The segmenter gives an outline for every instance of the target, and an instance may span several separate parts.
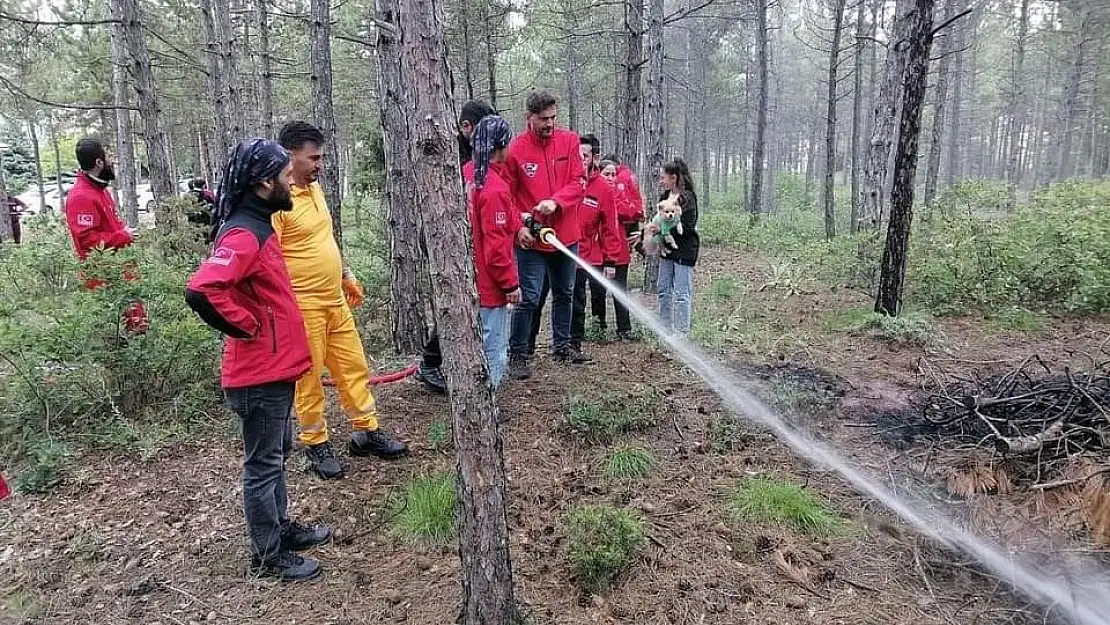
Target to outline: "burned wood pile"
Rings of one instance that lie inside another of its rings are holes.
[[[1083,454],[1102,452],[1110,448],[1110,357],[1099,360],[1092,358],[1086,371],[1075,371],[1067,367],[1055,373],[1039,356],[1032,356],[1002,375],[973,374],[969,376],[943,375],[930,363],[923,363],[922,368],[929,380],[918,423],[912,424],[916,434],[932,438],[945,447],[963,446],[992,447],[998,453],[1008,458],[1034,454],[1039,462],[1051,462]]]

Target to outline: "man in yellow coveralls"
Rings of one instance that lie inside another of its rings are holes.
[[[362,304],[363,292],[356,279],[343,264],[339,248],[334,238],[332,220],[318,178],[323,165],[324,136],[319,129],[305,122],[293,121],[282,127],[278,142],[291,154],[293,167],[292,210],[275,212],[272,221],[304,320],[314,368],[296,383],[295,409],[299,425],[299,440],[306,445],[306,454],[314,471],[324,479],[341,478],[345,473],[330,443],[325,414],[326,400],[322,380],[325,365],[335,383],[343,408],[351,420],[352,432],[348,448],[352,456],[375,455],[384,458],[396,458],[407,453],[407,447],[379,428],[376,406],[369,384],[370,373],[362,343],[351,310]]]

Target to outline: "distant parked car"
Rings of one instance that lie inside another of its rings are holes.
[[[45,204],[41,203],[37,186],[34,186],[17,196],[27,207],[22,213],[26,216],[38,215],[44,208],[49,211],[60,212],[63,207],[63,203],[58,194],[57,183],[52,180],[45,184],[44,191]],[[63,176],[63,187],[67,194],[72,185],[72,180],[67,181]]]

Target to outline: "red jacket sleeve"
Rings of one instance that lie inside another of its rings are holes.
[[[506,191],[488,194],[480,193],[477,198],[485,249],[485,256],[484,260],[488,274],[501,289],[507,293],[515,290],[519,285],[513,247],[519,216],[514,215],[510,196]]]
[[[585,179],[586,173],[583,167],[580,152],[578,136],[574,133],[573,149],[567,149],[569,159],[568,166],[568,179],[566,184],[555,192],[553,198],[561,209],[576,209],[585,197]]]
[[[616,191],[607,187],[600,197],[600,216],[601,220],[599,235],[603,256],[603,265],[608,266],[615,266],[623,248],[627,244],[623,232],[618,223],[616,203]]]
[[[129,246],[134,240],[114,215],[108,215],[105,208],[97,204],[94,199],[81,195],[71,198],[66,208],[67,224],[74,239],[78,244],[82,256],[90,250],[102,246],[113,249],[118,249]]]
[[[638,222],[644,220],[644,202],[634,175],[629,171],[618,177],[618,189],[623,186],[622,193],[626,198],[625,207],[628,212],[620,216],[621,221],[626,223],[633,222]]]
[[[259,251],[257,236],[246,229],[236,228],[227,232],[216,242],[210,255],[190,278],[186,287],[186,301],[201,318],[212,327],[234,338],[246,339],[256,336],[260,327],[260,321],[254,313],[238,302],[234,287],[248,276]]]

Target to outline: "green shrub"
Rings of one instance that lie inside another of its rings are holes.
[[[913,311],[907,311],[896,317],[892,317],[877,313],[870,313],[855,329],[866,333],[871,336],[895,345],[907,345],[921,347],[931,346],[937,343],[939,335],[933,324],[931,317],[924,313]]]
[[[569,559],[576,583],[586,593],[601,593],[610,588],[622,574],[628,570],[645,540],[645,531],[643,519],[632,511],[605,506],[580,506],[571,511],[566,520]]]
[[[416,477],[407,482],[399,491],[388,498],[386,504],[390,519],[390,532],[395,536],[412,542],[440,546],[449,543],[456,535],[456,495],[454,474],[445,472]]]
[[[656,456],[652,451],[644,447],[636,445],[624,445],[609,455],[604,462],[603,473],[604,477],[611,481],[631,481],[649,476],[656,467],[658,463]]]
[[[743,521],[769,522],[786,526],[810,535],[823,536],[835,533],[842,526],[843,520],[807,489],[795,483],[762,476],[757,476],[744,479],[738,487],[729,493],[726,503],[727,512],[734,520]]]

